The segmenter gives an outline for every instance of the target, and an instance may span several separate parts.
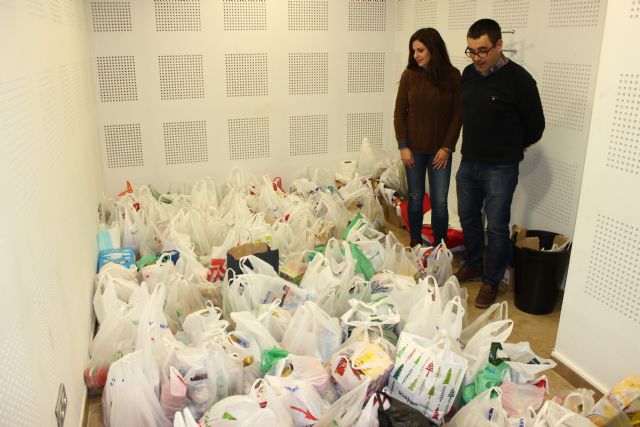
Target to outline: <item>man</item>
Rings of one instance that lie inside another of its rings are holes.
[[[505,57],[502,52],[503,42],[499,24],[491,19],[480,19],[472,25],[467,34],[467,48],[465,52],[474,62],[464,69],[461,82],[462,91],[463,128],[462,159],[456,178],[459,215],[463,231],[466,251],[462,268],[455,274],[460,283],[481,278],[483,283],[475,302],[476,307],[485,308],[494,303],[507,263],[507,252],[509,248],[509,228],[512,198],[518,181],[519,164],[527,147],[541,139],[545,124],[541,101],[535,80],[524,68]],[[482,211],[484,206],[487,218],[487,235],[486,262],[483,262],[485,239]]]

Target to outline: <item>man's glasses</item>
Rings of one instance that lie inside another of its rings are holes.
[[[472,59],[476,56],[481,59],[483,59],[487,58],[488,54],[495,48],[494,44],[492,47],[488,49],[484,48],[481,48],[476,51],[469,48],[466,48],[465,53],[468,57]]]

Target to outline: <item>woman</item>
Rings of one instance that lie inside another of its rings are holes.
[[[438,31],[432,28],[424,28],[415,32],[410,38],[408,64],[401,77],[396,100],[394,115],[394,126],[400,154],[406,170],[409,196],[408,213],[411,247],[422,244],[423,201],[425,193],[425,180],[428,173],[431,208],[431,221],[434,237],[434,245],[446,240],[448,225],[448,208],[447,201],[451,171],[450,155],[454,150],[460,132],[462,120],[460,92],[460,72],[452,66],[445,44]]]

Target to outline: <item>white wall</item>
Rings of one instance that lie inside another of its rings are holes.
[[[226,177],[234,167],[241,167],[259,175],[282,176],[286,181],[304,171],[306,166],[335,168],[341,160],[357,157],[362,137],[367,136],[377,144],[394,143],[391,125],[391,95],[395,90],[392,63],[394,32],[394,2],[380,1],[293,0],[287,1],[192,1],[177,2],[94,2],[89,9],[100,127],[107,190],[112,194],[124,187],[124,179],[130,179],[136,184],[151,184],[164,191],[176,179],[191,182],[204,175]],[[171,129],[192,130],[184,139],[172,137]]]
[[[57,426],[54,413],[59,383],[65,384],[69,402],[66,425],[79,425],[85,391],[82,372],[87,359],[92,322],[91,307],[92,281],[96,263],[97,196],[102,192],[103,182],[85,15],[84,4],[81,0],[58,2],[3,0],[0,4],[0,104],[0,181],[3,187],[0,205],[0,289],[2,296],[0,316],[0,424],[15,426]]]
[[[595,98],[575,233],[575,239],[554,355],[603,390],[607,390],[627,376],[640,371],[640,343],[638,339],[640,326],[640,205],[638,199],[640,164],[640,58],[632,52],[634,41],[640,39],[640,5],[635,1],[617,1],[609,3],[604,31]]]
[[[629,340],[638,321],[637,206],[624,192],[637,182],[637,120],[637,102],[616,93],[618,84],[635,91],[638,73],[633,54],[620,55],[637,36],[637,6],[629,0],[611,7],[604,55],[589,154],[585,159],[606,3],[583,0],[439,0],[293,0],[144,2],[122,1],[0,0],[0,48],[5,60],[0,68],[0,176],[5,187],[0,218],[0,283],[5,301],[0,319],[3,366],[0,375],[0,411],[17,425],[54,425],[52,414],[59,382],[66,383],[70,404],[67,425],[78,425],[84,389],[80,370],[86,363],[91,323],[91,283],[95,265],[96,201],[103,188],[114,195],[129,178],[137,184],[149,183],[164,191],[174,179],[190,182],[203,175],[226,176],[233,167],[291,178],[308,166],[334,167],[340,159],[357,157],[359,138],[366,135],[378,143],[393,147],[392,110],[397,81],[406,60],[408,36],[419,27],[434,26],[442,32],[454,63],[462,69],[469,61],[463,56],[467,26],[477,18],[491,16],[516,34],[505,34],[505,47],[520,50],[512,56],[537,78],[547,117],[547,129],[542,141],[527,153],[514,203],[513,222],[572,235],[576,216],[578,225],[556,355],[606,387],[634,368],[622,360],[638,360],[638,346]],[[599,258],[603,233],[620,240],[636,236],[621,252],[606,239],[606,259]],[[599,159],[608,159],[620,168],[608,167]],[[584,350],[589,338],[598,343]],[[584,190],[578,216],[578,195]],[[595,362],[613,359],[606,367]],[[614,162],[624,160],[628,171]],[[184,141],[174,135],[192,135]],[[615,345],[616,356],[606,352]]]

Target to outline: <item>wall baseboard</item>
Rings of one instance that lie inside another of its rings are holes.
[[[81,418],[80,427],[85,427],[88,425],[89,403],[89,395],[86,386],[84,390],[83,401],[82,414]]]
[[[558,364],[553,370],[573,386],[577,388],[584,388],[594,390],[594,397],[595,401],[598,401],[606,391],[604,391],[598,386],[584,376],[580,374],[566,363],[562,358],[553,351],[551,354],[550,358]]]

